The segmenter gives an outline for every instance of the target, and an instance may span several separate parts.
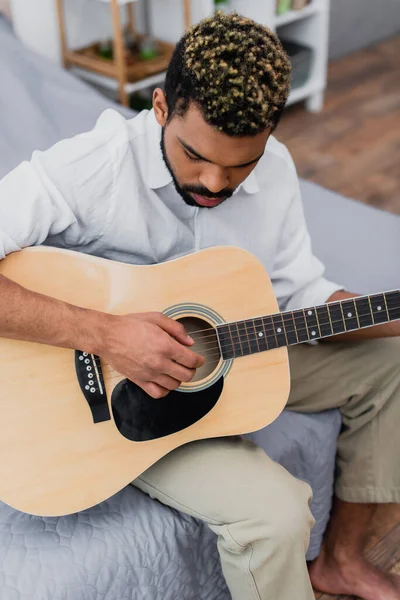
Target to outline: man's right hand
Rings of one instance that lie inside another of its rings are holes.
[[[204,364],[205,359],[188,348],[194,344],[188,337],[182,324],[159,313],[153,312],[118,316],[79,307],[29,290],[0,274],[0,337],[34,342],[59,347],[82,350],[100,356],[118,372],[138,385],[153,398],[161,398],[178,387],[183,382],[191,382],[197,368]]]
[[[157,312],[122,315],[108,315],[103,347],[99,351],[100,356],[119,373],[135,383],[153,398],[161,398],[180,386],[182,382],[190,382],[194,376],[197,369],[205,363],[205,359],[188,348],[195,343],[187,334],[182,324]]]

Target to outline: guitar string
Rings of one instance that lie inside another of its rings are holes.
[[[233,324],[238,325],[248,323],[251,328],[256,327],[255,321],[259,320],[263,321],[257,326],[262,326],[264,330],[272,325],[272,329],[268,330],[276,333],[276,327],[286,327],[289,323],[282,319],[281,315],[285,314],[290,315],[289,311],[284,313],[277,313],[263,317],[256,317],[233,322]],[[319,320],[317,315],[317,322],[313,325],[309,325],[305,314],[295,316],[291,310],[293,316],[290,317],[295,327],[294,331],[302,331],[314,327],[318,327]],[[386,313],[388,318],[386,322],[390,321],[388,310],[391,312],[398,309],[400,307],[394,306],[396,307],[390,307],[387,311],[386,307],[383,311],[374,311],[370,309],[367,313],[360,314],[357,310],[355,314],[347,318],[355,319],[368,316],[373,318],[375,316]],[[207,338],[216,336],[218,327],[222,327],[225,325],[229,325],[231,323],[222,323],[214,327],[208,327],[205,329],[200,329],[194,332],[188,332],[191,337],[196,333],[207,331],[212,331],[213,333],[209,335],[199,335],[198,339],[203,340]],[[296,318],[302,317],[307,327],[302,329],[296,326]],[[330,320],[322,325],[328,325],[331,323],[339,323],[345,321],[347,317],[343,317],[335,321]],[[243,332],[228,330],[230,331],[221,334],[231,336],[232,334],[247,333],[247,330]],[[279,323],[274,323],[273,317],[278,317],[282,321]],[[305,308],[295,312],[300,312],[311,310],[311,308]],[[269,319],[270,323],[264,323],[264,319]],[[252,326],[249,321],[254,321]],[[373,326],[378,323],[372,323]],[[306,315],[310,317],[314,315]],[[197,341],[193,338],[195,342]]]
[[[115,379],[119,379],[120,378],[125,379],[127,378],[113,370],[110,370],[112,371],[106,371],[106,373],[115,373],[115,375],[106,378],[107,382],[108,381]],[[211,358],[218,357],[218,359],[222,358],[220,352],[219,352],[208,355],[207,354],[207,358]],[[251,355],[257,353],[256,351],[255,353],[246,354],[244,355],[234,356],[231,358],[240,358],[244,356]],[[394,320],[400,319],[400,312],[399,315],[390,321],[386,321],[382,324],[393,321]],[[307,343],[305,342],[310,341],[314,338],[309,338],[311,339],[304,340],[304,342],[297,342],[293,345],[297,345],[297,343]],[[341,322],[343,323],[343,319],[335,321],[332,321],[332,325],[333,324]],[[218,345],[210,348],[210,350],[214,350],[212,349],[217,348],[220,349]],[[264,349],[265,351],[275,349],[277,348],[268,348],[268,347]],[[219,361],[220,360],[215,360],[216,364],[216,367],[219,362]],[[391,310],[395,310],[400,311],[400,306],[399,308],[393,309]],[[256,336],[252,341],[258,341]],[[242,350],[242,345],[239,341],[240,346],[241,352]],[[365,316],[367,316],[367,314],[363,314],[365,315],[359,315],[360,317]],[[341,333],[346,333],[346,331],[342,331],[344,332],[338,332],[338,334]],[[286,344],[283,346],[287,346],[292,344]],[[249,342],[246,343],[248,343],[250,348],[250,339]],[[258,351],[263,352],[259,349],[258,345]],[[237,346],[236,342],[233,346]],[[168,376],[173,379],[175,379],[171,376]],[[377,323],[373,325],[380,325]],[[284,335],[282,333],[278,335]],[[331,337],[329,336],[324,336],[327,337]],[[226,360],[230,360],[232,359],[228,359]],[[305,329],[301,330],[304,331]],[[105,364],[108,366],[110,365]],[[235,353],[235,348],[234,351]]]
[[[304,319],[307,326],[307,322],[305,316],[305,312],[314,309],[318,318],[317,307],[308,307],[308,308],[296,310],[297,311],[285,311],[282,313],[275,313],[272,315],[267,315],[263,317],[256,317],[235,322],[233,322],[237,325],[247,322],[251,321],[269,319],[272,321],[269,325],[262,323],[264,330],[270,325],[272,325],[272,329],[270,331],[274,334],[274,328],[282,326],[286,327],[284,320],[281,316],[285,314],[293,316],[289,317],[293,320],[296,325],[296,316],[302,316]],[[193,332],[189,332],[192,338],[196,343],[196,339],[194,338],[195,334],[199,334],[203,332],[212,331],[213,333],[208,336],[201,335],[203,336],[198,335],[198,338],[203,340],[207,337],[215,338],[217,334],[215,327],[209,327],[201,330],[197,330]],[[363,314],[358,313],[357,307],[355,305],[356,312],[356,316],[350,318],[357,318],[367,316],[373,316],[373,311],[370,309],[369,313]],[[347,302],[353,300],[351,299],[346,300],[328,304],[333,308],[342,307],[342,302]],[[273,322],[273,317],[281,318],[282,324],[277,324]],[[390,292],[385,292],[386,297],[390,294],[397,294],[400,292],[398,290]],[[303,331],[307,329],[312,326],[308,326],[306,328],[300,329],[296,326],[296,331]],[[370,296],[370,298],[376,298],[384,294],[378,294]],[[294,315],[294,312],[303,312],[304,315]],[[336,321],[332,321],[332,324],[338,322],[343,322],[343,319]],[[362,299],[368,298],[367,296],[362,296],[357,298]],[[231,323],[223,323],[219,326],[229,325]],[[232,333],[229,329],[229,335],[232,336]],[[390,321],[389,314],[388,316],[388,321]],[[395,310],[395,308],[391,308],[390,310]],[[384,312],[388,312],[386,308]],[[255,328],[255,322],[254,325]]]
[[[369,312],[361,314],[359,313],[336,320],[330,320],[322,324],[317,318],[314,325],[310,325],[305,315],[301,316],[306,327],[300,328],[297,324],[295,319],[293,318],[291,323],[280,318],[280,323],[274,322],[271,315],[265,318],[271,319],[269,323],[262,322],[256,325],[255,321],[261,318],[249,319],[245,321],[239,321],[234,324],[240,325],[248,322],[250,330],[249,332],[245,326],[243,330],[239,331],[238,327],[234,330],[230,330],[226,332],[219,332],[219,336],[223,335],[228,337],[224,341],[238,335],[247,336],[256,335],[256,340],[259,336],[255,329],[259,327],[261,332],[276,333],[281,335],[283,330],[287,334],[305,331],[305,330],[320,329],[320,326],[346,322],[349,319],[359,319],[368,316],[373,318],[382,314],[386,314],[385,322],[390,322],[390,318],[387,310],[382,311],[377,311],[374,313]],[[214,331],[209,335],[198,336],[200,340],[217,337],[218,333],[216,328],[209,328],[202,331]],[[400,309],[400,307],[394,307],[389,309],[390,312]],[[293,329],[287,331],[287,326],[293,324]],[[277,332],[277,328],[281,328],[281,332]],[[374,322],[370,325],[379,325]],[[243,336],[241,339],[246,340]],[[359,326],[360,329],[364,326]],[[212,341],[207,343],[213,343]]]
[[[243,338],[234,342],[233,343],[233,339],[230,343],[234,350],[238,347],[242,347],[245,343],[258,342],[264,338],[260,338],[256,335],[247,334],[247,340]],[[272,329],[269,333],[275,337],[277,335],[286,336],[283,332],[278,333]],[[207,350],[219,349],[219,345],[213,341],[208,343],[214,345]],[[304,328],[297,328],[297,332],[301,332],[306,331],[308,335],[308,330],[313,328],[309,327],[306,327]],[[336,333],[338,336],[341,333],[345,333],[348,331],[355,331],[364,327],[362,327],[350,330],[345,330],[341,332]],[[339,323],[343,323],[343,319],[339,319],[341,320],[332,321],[332,325]],[[385,321],[383,324],[400,318],[400,316],[396,316],[389,321]],[[313,340],[319,338],[309,338],[299,343],[302,343]],[[359,317],[370,316],[367,312],[366,314],[359,315]],[[330,337],[336,334],[334,332],[333,334],[326,336],[321,337]],[[110,366],[109,363],[103,363],[103,366]],[[370,326],[379,325],[379,323],[374,323]],[[294,329],[292,332],[286,332],[289,333],[295,333]],[[325,325],[330,325],[330,323],[325,323]],[[314,328],[318,328],[317,323]],[[391,310],[400,310],[400,308],[396,309]],[[215,338],[215,335],[211,337]],[[95,359],[98,361],[98,358]],[[101,363],[96,363],[100,364],[101,367]]]
[[[251,344],[251,342],[257,342],[258,348],[260,340],[265,340],[265,337],[261,338],[255,336],[250,339],[250,335],[248,335],[248,340],[238,341],[230,344],[234,352],[239,348],[242,352],[243,344]],[[108,363],[101,363],[101,359],[97,357],[95,359],[96,365],[101,367],[104,372],[109,374],[114,372],[118,377],[122,376]],[[207,358],[221,356],[220,351],[208,355]],[[219,345],[213,342],[209,342],[215,344],[207,349],[210,350],[219,349]],[[313,339],[321,339],[317,337],[315,338],[309,338],[301,342],[297,342],[292,345],[297,345],[297,343],[304,343],[310,341]],[[399,315],[381,324],[400,319],[400,313]],[[332,325],[339,323],[343,323],[343,319],[341,319],[336,321],[332,321]],[[301,329],[297,329],[298,332],[308,331],[310,329],[306,327]],[[283,332],[278,334],[272,330],[274,337],[277,335],[286,336]],[[336,336],[342,334],[340,333],[345,333],[350,330],[346,330],[342,332],[337,332]],[[368,316],[372,316],[370,314],[366,313],[358,317]],[[400,311],[400,306],[399,308],[391,309],[391,311]],[[360,327],[349,331],[356,331],[364,327]],[[110,367],[110,369],[104,371],[104,367]],[[330,337],[336,334],[332,334],[327,336],[321,336],[324,337]],[[375,323],[370,326],[379,325],[379,323]],[[242,356],[238,356],[232,358],[239,358]],[[294,331],[287,333],[296,333]],[[265,350],[269,350],[268,346]],[[331,323],[325,323],[327,325]],[[317,324],[315,327],[317,328]]]
[[[230,322],[218,324],[218,326],[228,325],[232,323],[237,323],[239,324],[249,320],[262,319],[274,317],[280,317],[285,314],[294,316],[294,313],[311,310],[317,312],[316,308],[324,308],[329,306],[333,308],[342,307],[344,302],[350,302],[356,300],[361,300],[370,299],[375,300],[381,296],[385,302],[384,296],[387,296],[395,294],[400,294],[400,290],[394,290],[392,291],[375,294],[368,296],[358,296],[353,298],[343,299],[343,300],[316,306],[307,307],[303,309],[296,309],[293,311],[283,311],[280,313],[274,313],[270,315],[267,315],[241,320],[234,322]],[[190,336],[214,329],[214,327],[208,327],[204,329],[196,330],[190,333]],[[358,310],[355,305],[356,313]],[[362,317],[366,315],[358,315]]]
[[[322,323],[316,321],[314,325],[307,324],[307,320],[304,316],[304,323],[307,327],[295,327],[291,330],[287,332],[286,328],[287,324],[283,321],[280,323],[270,323],[259,327],[267,334],[272,334],[285,335],[284,329],[285,329],[287,334],[312,330],[315,329],[320,329],[321,326],[346,322],[349,318],[357,320],[357,316],[352,316]],[[249,341],[254,341],[261,338],[255,330],[255,324],[250,326],[253,330],[253,332],[245,330],[246,331],[233,331],[225,332],[221,335],[226,335],[228,340],[232,339],[232,335],[245,335]],[[209,335],[200,336],[199,340],[203,340],[213,338],[212,341],[206,343],[205,345],[210,344],[214,344],[214,348],[219,346],[213,342],[217,336],[217,332],[215,328],[210,328],[203,331],[213,331],[213,333]],[[384,312],[378,312],[371,316],[371,312],[368,313],[358,314],[358,318],[362,318],[367,316],[371,317],[387,313],[386,309]],[[397,318],[390,319],[388,314],[383,323],[386,323]],[[400,310],[400,306],[389,309],[391,313],[396,310]],[[353,329],[352,331],[364,328],[361,325],[360,328]],[[277,332],[277,328],[282,328],[281,332]],[[378,325],[380,324],[375,322],[370,325]],[[336,333],[344,333],[350,330],[345,330],[341,332]],[[246,340],[243,336],[241,339],[246,343]],[[188,346],[189,349],[193,347]],[[311,341],[313,338],[309,338]]]

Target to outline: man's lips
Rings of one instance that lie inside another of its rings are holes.
[[[191,193],[192,196],[196,203],[197,203],[202,206],[207,207],[212,207],[216,206],[222,202],[225,198],[210,198],[202,196],[197,194]]]

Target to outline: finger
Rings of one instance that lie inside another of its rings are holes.
[[[155,383],[151,382],[152,383],[147,383],[140,386],[145,392],[153,398],[158,399],[167,396],[170,390],[159,385]]]
[[[181,384],[181,381],[172,377],[168,376],[170,375],[163,374],[163,375],[158,376],[155,381],[156,384],[170,391],[177,389]]]
[[[200,367],[204,364],[205,360],[202,356],[194,352],[188,348],[184,347],[180,344],[176,342],[172,345],[172,349],[169,356],[179,364],[190,369],[196,369]]]
[[[172,319],[160,313],[158,317],[157,324],[172,337],[182,344],[189,345],[193,345],[194,341],[187,333],[183,325]]]
[[[170,360],[164,372],[171,377],[181,382],[189,383],[192,380],[196,373],[196,369],[192,369],[184,367],[173,360]]]

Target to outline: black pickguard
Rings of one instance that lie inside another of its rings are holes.
[[[190,426],[206,415],[216,404],[222,392],[224,380],[222,376],[215,384],[202,391],[187,393],[172,391],[166,397],[159,399],[154,399],[135,384],[126,379],[120,382],[113,391],[111,402],[113,415],[117,428],[124,437],[132,441],[146,441],[156,439],[179,431]]]

